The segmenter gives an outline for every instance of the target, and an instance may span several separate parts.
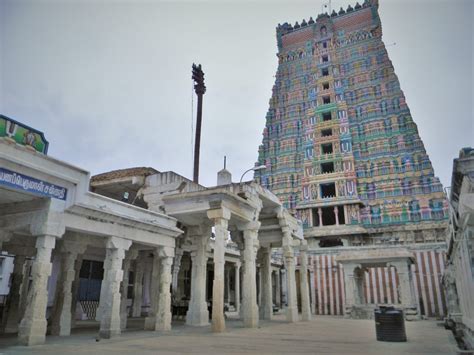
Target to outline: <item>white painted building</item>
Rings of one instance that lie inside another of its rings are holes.
[[[50,314],[51,334],[69,335],[74,318],[71,309],[75,302],[75,292],[71,292],[73,287],[77,291],[82,259],[100,259],[103,263],[99,303],[97,317],[100,322],[100,336],[107,338],[120,334],[122,327],[120,287],[123,275],[129,273],[125,266],[141,253],[149,251],[162,265],[157,277],[164,286],[151,297],[166,311],[166,298],[170,299],[169,287],[165,286],[174,255],[175,239],[182,231],[176,227],[177,220],[164,214],[146,210],[90,192],[89,187],[89,172],[45,155],[35,142],[43,138],[40,133],[2,116],[2,126],[13,135],[0,137],[0,250],[15,256],[7,307],[6,318],[2,320],[6,333],[18,333],[19,343],[27,345],[44,343],[47,327],[46,317]],[[170,315],[157,309],[152,316],[153,329],[170,327]],[[21,130],[28,131],[28,141],[23,142],[20,135],[14,135]],[[52,264],[60,265],[60,272],[52,274]]]
[[[456,336],[463,341],[468,349],[474,349],[474,148],[463,148],[460,152],[459,158],[454,160],[450,197],[450,226],[447,238],[448,246],[446,270],[443,279],[444,286],[446,291],[448,313],[447,318],[447,323],[454,331]]]
[[[286,315],[289,322],[298,321],[295,248],[300,251],[301,271],[307,268],[306,247],[300,223],[284,209],[275,195],[254,183],[231,184],[207,188],[191,183],[185,178],[171,172],[161,173],[149,168],[142,174],[130,174],[119,182],[106,180],[99,186],[92,186],[100,194],[89,191],[90,176],[87,171],[47,156],[47,143],[42,133],[0,115],[0,251],[13,255],[13,270],[9,278],[10,287],[4,308],[2,326],[4,333],[18,333],[18,344],[31,345],[44,343],[47,331],[54,335],[69,336],[77,318],[96,320],[100,338],[116,337],[127,327],[127,318],[145,316],[142,329],[156,331],[170,330],[172,317],[172,285],[178,296],[181,259],[186,252],[191,261],[192,272],[184,275],[191,290],[186,316],[187,324],[198,326],[208,324],[210,317],[214,333],[225,330],[224,304],[229,304],[233,295],[236,308],[242,303],[240,314],[245,327],[257,327],[259,318],[272,319],[274,294],[273,279],[278,286],[280,278],[275,276],[275,266],[271,260],[272,248],[282,248],[285,270]],[[310,318],[309,290],[306,278],[300,278],[303,321]],[[124,194],[119,190],[128,183],[137,190]],[[260,279],[256,278],[258,264],[260,268]],[[206,272],[210,263],[212,274]],[[119,192],[118,196],[103,196]],[[257,298],[257,279],[260,292]],[[230,236],[234,244],[228,243]]]

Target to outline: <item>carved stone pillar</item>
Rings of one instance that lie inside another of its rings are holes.
[[[172,278],[172,290],[173,294],[176,299],[180,299],[181,292],[178,291],[179,287],[178,285],[179,277],[179,273],[181,266],[181,261],[183,254],[183,250],[181,249],[176,249],[175,254],[173,265]]]
[[[75,273],[74,280],[72,284],[72,288],[71,313],[71,328],[75,328],[76,320],[77,296],[80,284],[80,271],[82,266],[83,256],[84,255],[79,254],[76,258],[75,264],[74,265],[74,269]]]
[[[140,317],[142,312],[143,296],[143,283],[145,268],[145,262],[140,257],[135,260],[135,273],[133,289],[133,293],[132,316],[134,317]]]
[[[280,273],[280,269],[276,269],[275,272],[275,304],[280,308],[282,308],[281,295],[281,286]]]
[[[208,218],[212,220],[214,224],[215,235],[214,252],[214,272],[212,306],[212,332],[223,332],[225,329],[224,304],[224,280],[225,248],[225,242],[228,236],[228,222],[230,218],[230,211],[224,208],[212,210],[207,211]]]
[[[15,255],[14,260],[14,267],[11,276],[10,290],[6,305],[6,321],[4,329],[4,333],[14,333],[18,332],[18,326],[21,319],[20,306],[20,293],[23,282],[28,282],[28,276],[24,277],[24,266],[26,258],[24,255]]]
[[[225,300],[227,304],[230,304],[230,300],[231,300],[230,296],[231,292],[230,287],[230,269],[228,266],[227,269],[224,265],[225,277],[225,296],[226,296]]]
[[[235,283],[234,298],[235,308],[237,313],[240,313],[240,273],[241,263],[237,262],[234,269],[235,273]]]
[[[405,317],[409,320],[419,319],[417,303],[414,290],[413,277],[410,268],[410,260],[399,260],[401,261],[390,262],[390,265],[396,268],[399,280],[400,294],[400,300],[405,313]]]
[[[106,255],[104,263],[104,275],[101,288],[100,297],[99,310],[100,324],[99,337],[104,338],[111,338],[120,335],[121,331],[120,306],[121,301],[120,286],[123,279],[123,273],[122,266],[125,253],[130,247],[132,243],[130,240],[116,237],[109,237],[106,246]]]
[[[47,324],[46,317],[46,312],[48,296],[47,284],[51,271],[52,266],[51,259],[51,254],[56,242],[56,237],[51,235],[41,235],[36,238],[36,247],[37,251],[35,259],[32,266],[32,282],[30,290],[28,294],[28,300],[24,316],[20,323],[18,337],[20,345],[32,345],[41,344],[45,342]]]
[[[72,285],[76,276],[75,263],[78,254],[83,254],[87,246],[76,242],[66,241],[62,241],[60,250],[61,254],[61,258],[60,275],[57,284],[55,300],[51,323],[51,335],[69,336],[71,332],[72,318],[71,310],[73,298],[72,295]]]
[[[243,295],[242,302],[242,316],[244,324],[244,327],[253,328],[257,327],[259,314],[258,314],[256,282],[256,256],[259,245],[258,238],[258,231],[260,227],[260,222],[253,222],[248,224],[243,231],[244,245],[243,255],[244,265],[242,295]]]
[[[320,227],[323,226],[322,211],[322,209],[320,208],[318,208],[319,224]]]
[[[307,253],[308,247],[306,241],[301,241],[302,245],[300,247],[300,257],[301,261],[300,274],[300,293],[301,297],[302,321],[309,321],[311,318],[311,311],[309,290],[307,273],[308,267]]]
[[[273,315],[272,283],[271,254],[271,247],[262,247],[261,250],[261,287],[260,291],[262,296],[261,297],[260,315],[262,319],[271,320]]]
[[[339,225],[339,218],[338,207],[336,206],[334,206],[334,213],[335,217],[336,225]]]
[[[286,269],[282,269],[280,270],[281,276],[281,298],[282,308],[286,308],[287,307],[288,299],[288,288],[287,275],[287,271]]]
[[[311,310],[312,314],[316,314],[316,293],[315,280],[314,269],[310,269],[310,283],[311,303]]]
[[[171,295],[170,291],[171,281],[171,270],[173,262],[173,249],[164,247],[160,249],[160,253],[159,290],[159,294],[156,330],[161,331],[167,331],[171,330],[171,322],[172,318],[171,309]]]
[[[298,320],[297,296],[296,287],[295,264],[293,248],[287,245],[284,249],[284,254],[287,279],[287,300],[288,304],[287,309],[287,321],[292,322],[297,322]]]
[[[343,263],[344,273],[344,284],[345,292],[344,303],[345,317],[350,319],[351,315],[353,306],[357,303],[356,294],[357,293],[356,282],[354,276],[354,271],[357,265],[352,263]]]
[[[193,227],[189,232],[192,238],[193,248],[191,255],[192,268],[191,273],[191,296],[188,311],[186,317],[186,324],[197,326],[209,325],[209,314],[206,299],[206,291],[207,269],[208,251],[211,232],[210,227],[202,227]]]
[[[149,293],[150,297],[150,310],[146,318],[144,326],[145,330],[151,330],[153,331],[157,330],[156,327],[158,310],[159,292],[159,279],[160,269],[159,248],[157,248],[153,253],[152,268],[151,272],[150,285],[150,289]]]
[[[129,250],[126,254],[126,256],[123,262],[123,280],[121,284],[121,301],[120,306],[121,328],[123,330],[125,330],[127,326],[128,310],[128,305],[127,303],[128,299],[128,295],[129,277],[132,260],[136,258],[138,254],[138,250]]]

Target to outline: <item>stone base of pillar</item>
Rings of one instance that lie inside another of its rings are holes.
[[[344,309],[344,319],[351,319],[352,317],[352,306],[345,306]]]
[[[272,320],[273,318],[273,307],[272,305],[270,309],[270,307],[261,308],[260,311],[260,319],[267,320]]]
[[[243,318],[244,327],[249,328],[257,328],[259,323],[259,309],[258,305],[254,305],[253,310],[251,315],[247,314],[247,316]]]
[[[99,337],[103,339],[109,339],[120,336],[121,332],[121,329],[103,329],[99,330]]]
[[[28,346],[45,344],[47,323],[46,319],[35,319],[30,323],[22,321],[19,327],[18,342],[19,345],[23,345]]]
[[[286,320],[289,322],[293,322],[291,323],[298,322],[299,320],[298,310],[297,307],[289,307],[289,305],[286,309]]]
[[[148,316],[145,318],[144,329],[145,330],[149,330],[153,331],[156,330],[156,317],[154,316]]]
[[[311,315],[311,311],[309,310],[305,312],[302,312],[301,316],[301,320],[304,321],[310,321],[312,319]]]
[[[421,320],[420,314],[418,312],[417,308],[409,307],[404,307],[403,311],[404,311],[405,320],[410,321],[416,321]]]
[[[198,326],[205,326],[209,325],[209,312],[207,308],[207,306],[200,308],[200,310],[196,311],[188,310],[187,314],[186,315],[186,323],[187,325]]]

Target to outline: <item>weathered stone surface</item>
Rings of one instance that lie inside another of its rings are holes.
[[[258,230],[261,224],[257,222],[250,225],[243,232],[244,241],[243,262],[243,267],[242,304],[242,314],[244,326],[250,328],[254,328],[258,326],[259,314],[257,303],[256,283],[256,255],[259,247],[258,238]]]
[[[224,304],[224,275],[225,253],[225,241],[228,235],[228,221],[231,213],[224,208],[217,210],[212,210],[208,211],[208,217],[214,221],[215,234],[214,253],[214,272],[212,306],[212,328],[213,332],[223,332],[225,329]]]
[[[271,247],[261,247],[261,285],[262,283],[261,292],[262,296],[260,310],[260,315],[261,319],[270,320],[272,319],[273,313],[272,285],[272,281],[271,258]]]
[[[21,319],[20,298],[20,293],[24,280],[28,281],[24,274],[24,266],[26,259],[24,255],[16,255],[14,259],[14,267],[12,275],[11,274],[10,296],[6,305],[6,321],[4,329],[4,333],[14,333],[18,332],[18,326]]]
[[[121,298],[120,287],[123,277],[122,265],[126,250],[130,248],[132,241],[111,236],[108,240],[106,250],[106,257],[104,263],[104,277],[102,283],[98,313],[100,317],[100,325],[99,336],[102,338],[111,338],[120,335],[121,331],[120,308]]]
[[[194,229],[191,236],[193,245],[193,251],[191,252],[192,268],[191,272],[192,276],[191,285],[191,298],[189,304],[189,308],[186,317],[186,324],[190,325],[201,326],[209,324],[209,314],[207,306],[206,297],[207,262],[208,258],[207,254],[211,232],[210,227],[201,227],[203,228]]]
[[[307,272],[308,267],[307,250],[307,245],[303,244],[300,248],[300,258],[301,262],[300,273],[300,286],[302,318],[303,321],[307,321],[311,319],[311,307],[310,302],[308,281]]]
[[[71,329],[71,322],[72,316],[71,312],[72,302],[72,284],[76,276],[75,263],[77,256],[85,251],[86,245],[74,242],[62,241],[60,250],[61,254],[61,270],[57,288],[51,324],[51,335],[67,336],[70,335]]]
[[[20,344],[25,345],[33,345],[45,343],[46,329],[47,325],[46,318],[46,311],[48,294],[47,287],[47,282],[51,272],[51,253],[57,239],[53,236],[47,235],[37,236],[36,244],[37,254],[32,266],[32,281],[30,290],[28,294],[28,298],[27,305],[24,316],[19,326],[19,330],[18,339]]]

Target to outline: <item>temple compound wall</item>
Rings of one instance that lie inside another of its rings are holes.
[[[356,249],[401,247],[413,253],[413,262],[410,267],[415,276],[418,308],[423,316],[445,316],[445,303],[440,284],[446,257],[445,234],[448,216],[448,203],[441,184],[435,174],[382,39],[382,29],[377,0],[367,0],[362,3],[297,23],[278,25],[276,32],[279,62],[259,151],[258,165],[264,164],[268,169],[256,171],[257,182],[277,195],[284,205],[303,222],[305,238],[309,246],[310,265],[314,268],[316,311],[321,314],[342,314],[342,288],[335,280],[343,280],[341,265],[336,262],[337,256],[348,248]],[[392,291],[398,287],[397,277],[392,268],[377,266],[364,270],[366,299],[371,303],[392,303],[396,297]]]
[[[459,157],[454,160],[450,196],[450,222],[447,237],[448,244],[447,265],[443,278],[443,282],[446,292],[448,313],[447,318],[447,325],[454,330],[456,337],[462,341],[468,349],[474,349],[474,148],[463,148],[460,152]]]

